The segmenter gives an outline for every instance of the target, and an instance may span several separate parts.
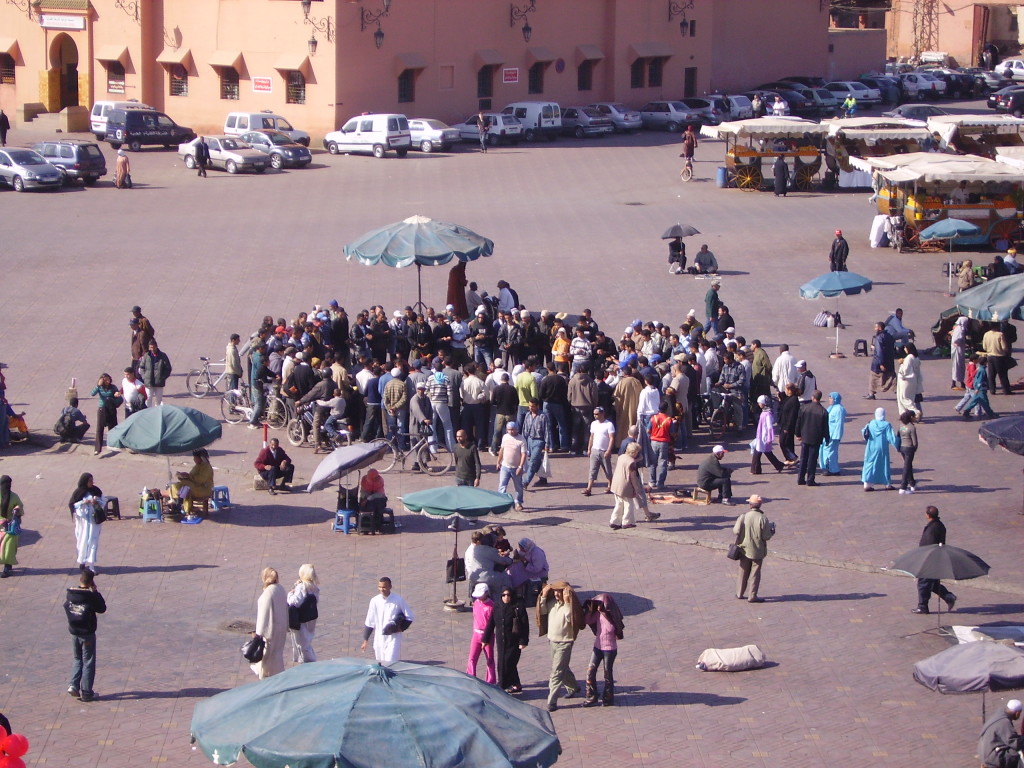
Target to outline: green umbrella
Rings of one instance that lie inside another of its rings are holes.
[[[555,764],[562,749],[549,714],[513,697],[479,679],[445,667],[398,662],[386,667],[350,657],[295,666],[273,677],[220,693],[196,705],[191,725],[192,740],[216,765],[231,765],[243,756],[256,768],[518,768],[541,768]]]
[[[163,455],[185,453],[204,447],[221,437],[222,431],[220,422],[195,408],[161,405],[134,412],[122,423],[109,431],[107,441],[108,447],[129,449],[137,452]]]
[[[404,496],[400,499],[409,511],[441,519],[455,517],[455,539],[452,558],[454,562],[458,557],[457,539],[458,533],[458,518],[469,519],[507,512],[515,502],[511,495],[470,486],[445,486],[411,493]],[[457,580],[452,578],[452,599],[446,602],[447,608],[456,610],[460,608],[461,604],[457,597]]]
[[[1005,321],[1022,317],[1021,306],[1024,301],[1024,273],[992,279],[960,293],[957,298],[956,305],[960,313],[972,319],[994,322]]]

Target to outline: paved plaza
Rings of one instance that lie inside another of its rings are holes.
[[[896,420],[895,397],[866,402],[868,359],[852,357],[853,343],[899,305],[923,343],[938,313],[950,306],[940,256],[866,247],[873,209],[866,192],[794,194],[787,198],[715,188],[724,145],[702,140],[694,182],[681,184],[675,136],[646,133],[637,136],[557,143],[384,159],[316,154],[310,169],[251,176],[189,172],[173,152],[150,150],[130,155],[135,190],[115,190],[109,181],[56,194],[0,194],[7,397],[38,435],[30,446],[11,447],[0,460],[26,505],[19,569],[0,585],[0,708],[31,741],[28,765],[120,768],[152,764],[199,766],[210,763],[189,745],[189,724],[197,701],[255,679],[237,650],[244,637],[226,626],[255,619],[260,569],[272,564],[290,586],[301,563],[313,562],[321,578],[322,599],[315,647],[320,658],[359,656],[362,622],[378,576],[389,575],[417,614],[402,651],[406,660],[465,668],[472,616],[443,612],[444,570],[454,535],[440,522],[403,513],[397,536],[360,537],[331,532],[333,492],[268,495],[250,490],[260,433],[229,425],[211,451],[217,482],[231,488],[232,507],[197,526],[141,523],[132,505],[142,487],[167,482],[167,459],[108,451],[94,458],[91,445],[56,446],[51,430],[73,376],[92,422],[96,401],[85,398],[102,371],[120,372],[129,359],[129,308],[139,303],[174,365],[167,401],[219,415],[219,401],[187,397],[184,374],[204,355],[220,360],[229,333],[251,333],[265,314],[289,317],[335,298],[351,313],[376,302],[391,310],[416,301],[416,272],[347,263],[341,248],[364,232],[417,213],[462,224],[495,240],[494,257],[470,264],[468,275],[491,293],[506,278],[529,309],[577,312],[587,306],[613,339],[636,317],[678,325],[691,307],[701,316],[708,282],[669,274],[661,231],[680,220],[704,233],[687,241],[690,256],[705,241],[723,266],[722,296],[746,339],[760,338],[773,360],[782,342],[809,365],[824,392],[841,391],[850,416],[840,455],[843,474],[799,488],[793,473],[749,475],[748,435],[727,444],[738,500],[758,492],[778,529],[764,567],[761,605],[734,599],[736,567],[724,555],[739,507],[663,505],[659,522],[615,533],[607,528],[611,496],[582,497],[586,460],[555,455],[551,485],[527,493],[526,511],[502,517],[511,540],[529,536],[547,551],[553,578],[566,578],[585,595],[611,591],[627,615],[616,668],[617,707],[584,709],[571,699],[552,715],[564,751],[558,765],[588,768],[634,766],[977,766],[975,747],[982,720],[981,696],[942,696],[913,682],[912,664],[947,647],[932,616],[914,616],[915,581],[885,570],[897,556],[917,545],[927,504],[939,507],[952,544],[977,553],[992,566],[990,577],[949,585],[959,597],[954,615],[941,624],[1024,623],[1020,569],[1022,479],[1020,458],[979,443],[978,424],[955,417],[948,360],[924,358],[926,422],[918,428],[917,495],[861,492],[862,428],[879,404]],[[103,525],[97,581],[109,608],[99,619],[97,701],[85,705],[65,694],[72,656],[62,604],[65,589],[78,581],[68,496],[86,470],[127,516]],[[842,300],[844,359],[830,360],[835,331],[812,327],[813,315],[836,302],[800,300],[797,286],[828,270],[828,248],[838,227],[851,243],[850,269],[874,279],[874,291]],[[729,674],[694,669],[701,650],[754,643],[772,662],[763,670]],[[536,631],[520,665],[528,703],[544,707],[551,654]],[[703,430],[667,480],[674,487],[689,486],[710,446]],[[453,480],[392,471],[385,479],[393,507],[404,493]],[[442,308],[448,269],[423,269],[424,302]],[[297,465],[296,485],[309,479],[320,457],[286,445]],[[577,639],[571,668],[582,679],[593,640],[588,630]],[[998,414],[1018,412],[1024,397],[992,396]],[[43,138],[15,129],[12,144]],[[488,469],[482,485],[496,489],[498,474]],[[988,695],[989,713],[1007,697]],[[962,252],[982,264],[990,254]]]

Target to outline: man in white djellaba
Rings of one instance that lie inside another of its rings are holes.
[[[371,599],[364,625],[364,639],[359,649],[365,652],[370,636],[374,634],[373,647],[376,660],[381,664],[390,664],[401,659],[402,634],[411,626],[414,616],[406,601],[399,595],[392,592],[392,583],[390,577],[381,577],[378,582],[378,594]]]

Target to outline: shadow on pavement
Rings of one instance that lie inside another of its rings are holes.
[[[656,691],[646,691],[634,686],[618,686],[615,691],[621,702],[634,706],[685,705],[695,705],[702,704],[710,707],[736,705],[741,704],[747,701],[746,697],[730,696],[721,696],[709,693]]]
[[[278,527],[320,524],[333,520],[336,513],[320,507],[269,507],[260,505],[248,505],[243,508],[233,507],[225,512],[209,518],[204,522],[212,522],[227,525],[266,527]],[[275,498],[268,495],[267,500]]]
[[[594,590],[580,590],[577,595],[581,603],[603,592],[607,593],[612,595],[624,616],[633,616],[653,610],[656,605],[648,598],[618,591]]]
[[[989,615],[994,616],[1010,614],[1019,614],[1024,612],[1024,604],[1018,603],[1011,603],[1007,604],[989,604],[981,606],[969,606],[957,607],[955,614],[980,615]],[[1021,622],[993,622],[983,626],[1002,626],[1018,624]]]
[[[164,698],[207,698],[230,689],[222,688],[185,688],[177,691],[126,691],[119,693],[104,695],[101,700],[138,700]]]
[[[771,597],[767,602],[818,602],[829,601],[862,600],[889,596],[883,593],[856,593],[834,594],[804,594],[800,593],[796,594],[783,595]]]

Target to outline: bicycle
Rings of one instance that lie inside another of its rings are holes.
[[[255,409],[251,396],[250,387],[241,382],[238,389],[230,390],[224,395],[221,401],[221,412],[224,419],[230,424],[238,424],[244,420],[251,422]],[[271,429],[282,429],[288,422],[286,406],[284,400],[279,396],[276,387],[270,387],[266,393],[267,401],[261,420]]]
[[[687,157],[680,173],[681,181],[688,182],[692,179],[694,170],[692,157]]]
[[[218,385],[227,378],[226,362],[211,363],[209,358],[201,356],[200,359],[203,363],[203,367],[190,370],[187,375],[186,387],[189,392],[193,397],[204,398],[212,391],[219,393]],[[226,369],[215,380],[212,374],[211,367],[222,367]]]
[[[434,431],[430,425],[424,425],[418,434],[400,433],[411,444],[408,450],[403,450],[399,444],[397,431],[391,432],[384,438],[378,438],[372,441],[372,445],[385,445],[387,449],[380,460],[373,465],[380,473],[386,473],[395,466],[397,460],[401,460],[403,470],[409,457],[415,457],[413,470],[433,475],[442,475],[452,466],[453,456],[451,452],[434,441]]]
[[[742,406],[739,399],[740,395],[727,391],[721,391],[721,403],[716,407],[711,415],[708,423],[710,436],[717,441],[724,437],[727,430],[731,428],[738,428],[742,421]]]
[[[301,447],[309,441],[313,433],[313,409],[318,406],[308,403],[300,408],[287,422],[287,438],[290,444],[296,447]],[[342,419],[337,423],[343,428],[334,435],[329,434],[321,424],[322,438],[333,448],[351,445],[352,439],[351,434],[348,430],[348,419]],[[313,441],[314,447],[318,444]]]

